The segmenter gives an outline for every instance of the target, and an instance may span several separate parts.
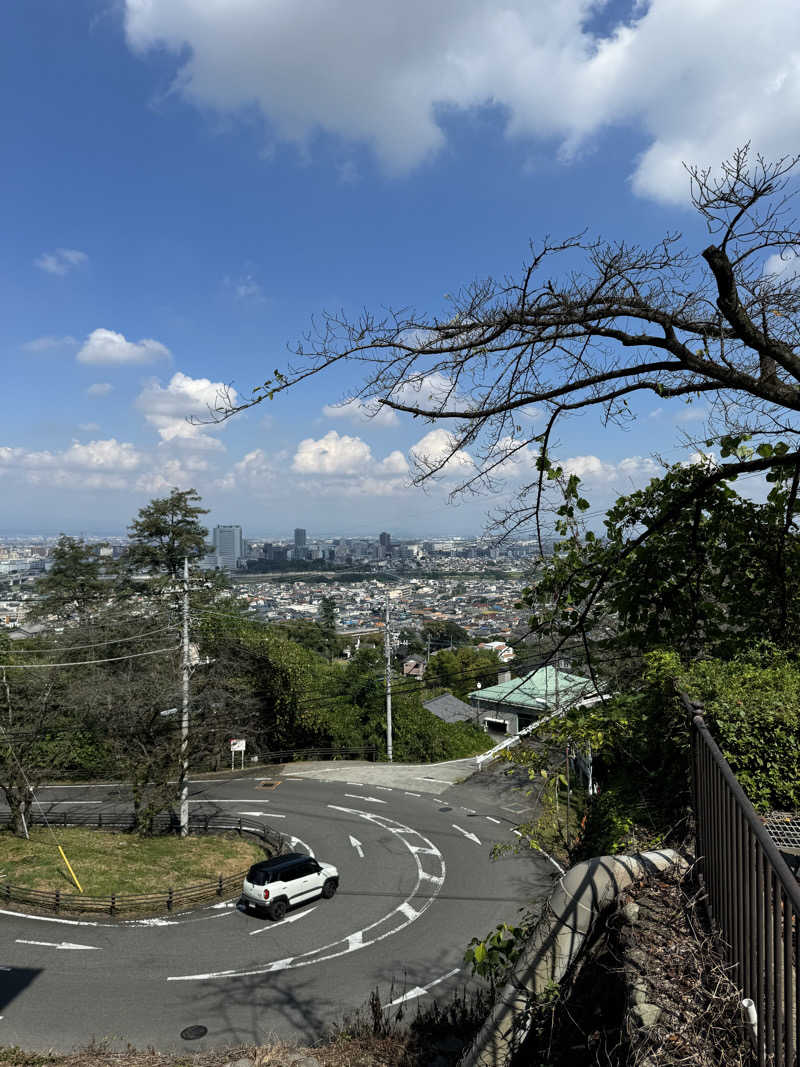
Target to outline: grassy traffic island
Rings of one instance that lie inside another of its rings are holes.
[[[242,873],[252,863],[264,858],[266,850],[253,839],[233,832],[203,836],[180,837],[176,835],[141,837],[131,833],[81,828],[56,828],[55,837],[47,828],[33,827],[30,832],[30,840],[21,839],[6,831],[0,833],[0,891],[4,883],[38,892],[77,895],[77,890],[58,850],[58,844],[62,847],[87,897],[109,897],[113,895],[164,893],[171,887],[176,891]]]

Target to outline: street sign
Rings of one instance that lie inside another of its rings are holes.
[[[231,768],[234,769],[235,757],[235,752],[241,752],[241,765],[243,770],[244,765],[246,744],[246,740],[242,739],[230,738],[231,762]]]

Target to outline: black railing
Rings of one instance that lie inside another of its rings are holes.
[[[145,911],[151,913],[194,907],[215,897],[226,898],[240,893],[247,867],[237,873],[190,886],[176,887],[166,886],[159,892],[143,894],[115,893],[101,898],[59,890],[39,891],[0,880],[0,902],[29,906],[56,913],[104,913],[111,916]],[[267,824],[247,818],[233,819],[227,816],[189,815],[189,834],[221,833],[227,831],[251,835],[263,843],[269,853],[278,854],[284,851],[285,839],[281,833]],[[48,825],[54,828],[69,826],[130,831],[134,829],[134,816],[124,814],[100,815],[96,818],[49,814],[46,820],[41,814],[30,814],[28,825]],[[179,818],[173,813],[163,813],[155,816],[153,830],[157,833],[177,833],[180,829]],[[9,826],[11,821],[9,813],[0,813],[0,826]]]
[[[698,867],[714,922],[718,926],[732,979],[752,1006],[745,1004],[743,1010],[761,1067],[797,1067],[800,1044],[800,990],[797,972],[800,925],[800,886],[775,845],[709,731],[702,714],[702,707],[680,694],[692,722],[692,761],[694,806],[696,821]]]

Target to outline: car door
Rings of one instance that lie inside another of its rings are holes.
[[[292,900],[298,902],[318,893],[321,887],[321,878],[319,872],[319,866],[315,860],[309,858],[298,865],[297,876],[293,883]]]

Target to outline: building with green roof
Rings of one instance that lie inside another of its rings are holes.
[[[514,734],[542,718],[558,710],[565,711],[579,704],[594,702],[602,695],[591,680],[548,665],[519,678],[510,678],[510,672],[503,672],[509,677],[492,686],[475,690],[469,693],[468,700],[476,710],[477,721],[492,732]]]

